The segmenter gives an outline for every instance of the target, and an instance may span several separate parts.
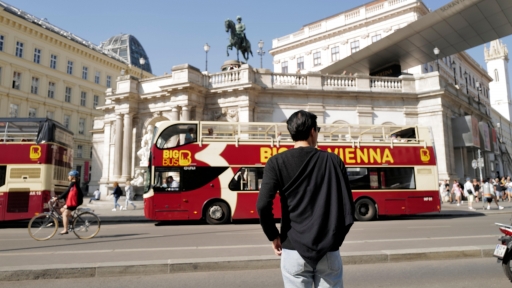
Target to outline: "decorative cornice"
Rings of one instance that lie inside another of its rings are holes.
[[[12,29],[15,29],[26,34],[30,34],[34,39],[38,39],[52,45],[57,46],[61,49],[69,51],[73,54],[86,58],[94,62],[99,62],[100,65],[116,70],[123,68],[129,67],[129,64],[117,60],[96,50],[90,49],[86,46],[82,48],[79,43],[65,37],[54,36],[48,31],[43,32],[39,30],[45,28],[38,27],[31,27],[31,25],[25,25],[31,22],[26,23],[12,19],[1,14],[2,10],[0,9],[0,23]]]
[[[299,47],[302,47],[311,43],[342,35],[351,31],[354,31],[361,28],[361,21],[357,21],[347,26],[341,26],[322,33],[317,34],[313,35],[308,38],[304,38],[285,44],[284,45],[270,50],[269,53],[274,56],[279,53],[282,53],[293,50]],[[425,15],[429,13],[426,6],[422,3],[421,5],[410,6],[402,10],[391,13],[384,14],[374,18],[370,19],[365,19],[362,21],[368,21],[363,24],[369,25],[402,15],[411,12],[417,12],[418,14]],[[389,27],[389,28],[391,32],[392,27]]]

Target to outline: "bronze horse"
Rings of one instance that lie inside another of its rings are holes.
[[[230,37],[229,42],[230,42],[227,46],[227,56],[229,56],[229,50],[233,50],[233,46],[237,51],[237,61],[239,61],[239,57],[238,53],[239,51],[243,54],[242,55],[246,62],[247,61],[249,57],[249,53],[252,57],[253,55],[251,49],[251,45],[249,40],[245,38],[245,44],[243,43],[244,41],[237,35],[236,30],[236,26],[235,24],[232,20],[228,19],[225,22],[225,24],[226,32],[230,32]]]

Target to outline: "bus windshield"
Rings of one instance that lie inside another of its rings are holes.
[[[156,142],[157,148],[162,149],[171,148],[190,143],[197,142],[197,124],[177,124],[169,127],[164,130],[159,136]]]

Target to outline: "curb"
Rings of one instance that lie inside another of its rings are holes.
[[[180,273],[222,271],[269,269],[280,269],[280,259],[275,256],[252,256],[247,257],[204,258],[196,259],[180,259],[149,261],[117,262],[76,264],[5,267],[0,268],[0,281],[18,281],[27,280],[107,277],[132,276],[138,275],[145,276],[150,275]],[[345,252],[341,253],[344,265],[350,265],[384,263],[392,263],[418,261],[481,258],[493,257],[494,245],[487,246],[475,246],[420,249],[388,250],[369,252]]]
[[[404,215],[398,216],[382,216],[377,219],[393,218],[397,217],[402,219],[405,218],[426,218],[449,217],[473,217],[493,215],[510,214],[512,213],[512,211],[508,210],[500,210],[488,212],[480,211],[464,211],[450,210],[450,212],[431,212],[427,214]],[[143,216],[130,216],[104,215],[98,214],[103,224],[104,223],[124,223],[122,222],[131,223],[156,223],[160,221],[157,221],[148,219]]]

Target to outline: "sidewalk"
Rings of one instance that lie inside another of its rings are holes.
[[[90,197],[84,197],[83,204],[81,207],[89,208],[93,210],[100,218],[102,222],[142,222],[151,221],[144,217],[144,204],[142,200],[137,200],[132,202],[137,206],[135,210],[132,205],[128,204],[127,210],[123,210],[111,211],[114,207],[114,200],[112,199],[108,200],[104,199],[97,201],[93,201],[89,204]],[[125,207],[125,198],[123,195],[117,203]]]
[[[280,259],[276,256],[249,256],[247,257],[224,257],[193,259],[173,259],[153,261],[112,262],[92,263],[82,263],[62,265],[40,265],[9,267],[0,267],[0,281],[15,281],[45,279],[83,278],[122,276],[151,275],[193,272],[200,272],[266,269],[280,269]],[[483,246],[447,247],[438,248],[422,249],[387,250],[368,252],[359,252],[341,253],[344,265],[370,264],[436,260],[479,258],[492,258],[495,246],[490,244]]]

